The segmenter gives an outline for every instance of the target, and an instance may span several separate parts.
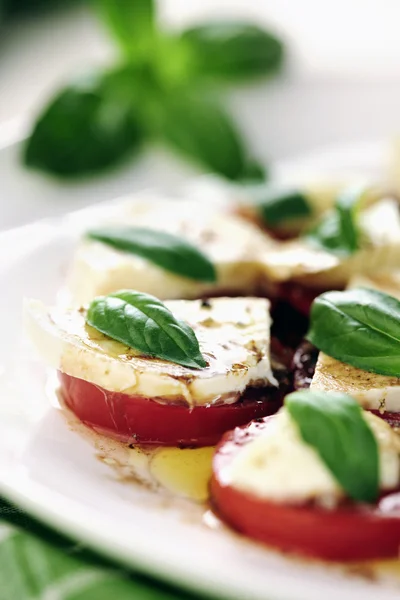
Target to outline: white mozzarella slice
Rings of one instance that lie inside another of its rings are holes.
[[[206,254],[216,267],[217,279],[215,283],[201,282],[174,274],[141,257],[117,250],[97,241],[83,240],[76,251],[69,278],[69,288],[76,304],[84,304],[98,295],[104,295],[123,288],[130,288],[154,295],[160,299],[195,298],[204,295],[232,294],[249,295],[259,292],[262,278],[259,257],[276,244],[255,226],[229,214],[218,211],[202,203],[166,200],[162,202],[150,202],[144,205],[135,203],[125,204],[118,213],[115,208],[106,223],[114,225],[148,227],[180,236],[195,245]]]
[[[27,301],[25,309],[25,320],[29,335],[45,360],[53,367],[69,375],[88,381],[108,390],[152,398],[161,403],[174,402],[183,402],[191,406],[196,406],[236,402],[248,386],[275,386],[276,382],[272,373],[270,359],[270,326],[269,303],[266,299],[250,298],[216,298],[205,303],[201,301],[171,301],[166,303],[175,316],[189,323],[196,333],[202,353],[209,365],[203,369],[190,369],[168,361],[146,357],[128,347],[105,336],[86,324],[84,309],[76,309],[47,308],[39,301]]]
[[[398,201],[390,198],[381,200],[364,211],[360,217],[360,224],[363,234],[364,241],[361,249],[349,257],[342,257],[313,246],[304,240],[296,240],[282,244],[264,255],[263,259],[266,276],[274,281],[285,281],[293,279],[307,286],[326,289],[336,287],[344,287],[354,274],[372,275],[381,271],[398,268],[400,261],[400,213]]]
[[[240,490],[270,501],[293,503],[304,503],[312,500],[323,506],[333,506],[346,494],[314,448],[303,441],[297,425],[285,409],[281,409],[262,433],[242,448],[222,474],[224,483],[231,485]],[[378,443],[380,463],[380,490],[388,490],[396,488],[400,482],[400,439],[386,423],[370,413],[365,412],[364,417],[374,434]]]
[[[349,289],[360,288],[360,287],[376,289],[377,290],[392,296],[400,300],[400,271],[390,271],[386,272],[374,274],[373,277],[368,277],[360,275],[356,275],[352,277],[347,287]]]
[[[394,412],[400,412],[400,378],[371,373],[341,362],[321,352],[319,355],[314,375],[311,384],[311,388],[326,391],[344,392],[354,397],[361,405],[365,409]]]

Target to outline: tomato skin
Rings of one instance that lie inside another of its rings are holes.
[[[294,353],[291,368],[293,375],[293,386],[295,390],[303,389],[307,389],[309,388],[314,375],[319,353],[318,349],[304,339],[303,341],[299,346]]]
[[[284,551],[288,551],[320,559],[344,562],[393,557],[398,556],[400,544],[400,492],[394,492],[382,497],[375,506],[357,505],[350,502],[331,510],[309,505],[292,505],[268,501],[234,488],[224,482],[223,471],[243,445],[247,443],[257,435],[257,430],[264,428],[273,417],[268,417],[260,423],[237,429],[225,435],[218,446],[213,461],[213,474],[210,485],[211,499],[216,512],[224,521],[239,532],[256,540]]]
[[[59,378],[64,402],[83,423],[100,433],[123,442],[175,446],[193,446],[197,447],[215,445],[226,431],[260,417],[277,412],[282,403],[283,392],[279,390],[269,393],[268,399],[258,400],[250,398],[241,402],[210,407],[196,407],[191,409],[183,405],[161,404],[147,398],[109,391],[81,379],[59,372]]]
[[[294,282],[288,282],[280,284],[278,295],[280,299],[287,302],[301,314],[307,317],[309,317],[311,306],[316,297],[326,290],[308,288],[301,284]]]
[[[368,411],[372,413],[387,422],[391,427],[396,428],[400,428],[400,412],[392,412],[386,411],[382,412],[378,410],[370,410]]]

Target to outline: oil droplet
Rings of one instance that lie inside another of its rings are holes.
[[[174,494],[199,502],[203,502],[207,500],[208,496],[208,485],[211,474],[211,462],[214,451],[214,447],[208,447],[192,449],[182,449],[169,447],[167,448],[158,448],[154,453],[150,461],[150,472],[153,478],[164,488]]]
[[[371,561],[369,564],[377,578],[387,577],[391,578],[395,578],[396,580],[400,579],[400,559],[387,559],[385,560],[375,561]]]

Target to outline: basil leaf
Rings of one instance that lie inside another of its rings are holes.
[[[283,43],[272,34],[254,25],[238,22],[221,22],[217,21],[193,27],[183,32],[182,36],[185,41],[189,42],[192,48],[194,68],[200,75],[222,80],[241,80],[267,74],[278,69],[282,63],[283,57]]]
[[[104,243],[122,251],[134,254],[149,260],[158,266],[168,271],[194,280],[214,282],[217,278],[215,267],[205,254],[185,240],[177,236],[161,231],[146,228],[124,227],[115,226],[89,230],[86,235],[90,238]]]
[[[371,503],[377,500],[379,489],[379,458],[377,442],[369,426],[363,417],[363,411],[357,402],[352,397],[342,393],[324,392],[302,390],[288,395],[285,400],[285,405],[287,409],[299,428],[301,436],[306,443],[314,448],[339,484],[353,500]]]
[[[176,319],[168,308],[154,296],[130,290],[122,290],[107,296],[95,298],[90,305],[87,314],[87,323],[100,332],[146,355],[173,362],[191,368],[200,368],[208,366],[201,353],[198,341],[193,330],[188,324]]]
[[[142,125],[135,117],[129,100],[125,100],[118,92],[119,73],[115,72],[109,76],[94,75],[69,86],[60,92],[44,110],[38,120],[24,149],[24,160],[26,165],[53,173],[59,176],[86,175],[113,165],[140,147],[143,139]]]
[[[293,219],[298,219],[308,217],[313,213],[312,208],[305,194],[298,190],[277,190],[272,188],[265,190],[257,203],[257,207],[260,215],[267,225],[274,226],[286,221]]]
[[[307,234],[306,239],[310,242],[322,248],[343,256],[349,256],[355,252],[360,248],[361,234],[358,224],[358,214],[366,195],[369,190],[364,187],[356,186],[345,190],[339,195],[336,201],[334,210],[329,212],[323,218],[318,225]]]
[[[98,4],[101,16],[125,54],[132,58],[136,58],[140,55],[146,57],[146,53],[151,47],[154,35],[155,27],[155,11],[154,0],[99,0]]]
[[[243,172],[237,180],[245,185],[258,185],[264,182],[268,179],[269,175],[267,167],[261,164],[256,160],[249,159],[245,166]]]
[[[375,290],[359,288],[340,292],[334,291],[325,293],[317,297],[312,304],[310,318],[310,327],[306,338],[319,349],[330,356],[343,362],[367,371],[389,376],[400,377],[400,301],[384,293]]]
[[[162,113],[162,122],[160,134],[167,143],[182,154],[210,170],[233,180],[241,178],[246,172],[248,163],[246,153],[240,136],[229,116],[219,105],[205,98],[182,94],[166,97],[160,106]]]

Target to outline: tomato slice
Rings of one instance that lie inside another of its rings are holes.
[[[301,314],[308,317],[310,313],[311,306],[316,297],[326,290],[320,289],[308,288],[298,283],[292,282],[282,283],[279,289],[278,295],[281,300],[284,300],[292,306]]]
[[[314,376],[316,364],[318,359],[319,350],[309,342],[304,340],[297,349],[294,354],[291,366],[291,369],[293,373],[293,386],[295,390],[304,389],[308,389]]]
[[[224,436],[217,449],[213,461],[213,474],[211,482],[211,497],[214,508],[224,521],[238,531],[258,541],[283,550],[327,560],[344,561],[355,561],[398,556],[400,544],[400,492],[384,495],[374,506],[361,505],[349,502],[334,509],[325,509],[312,505],[298,505],[280,504],[262,499],[248,493],[238,490],[226,483],[223,472],[243,445],[251,441],[275,417],[268,417],[257,423],[253,423],[243,428],[238,428]]]
[[[386,411],[382,412],[378,410],[370,410],[370,412],[379,417],[388,423],[391,427],[396,428],[400,428],[400,413],[398,412],[394,412]]]
[[[250,391],[241,399],[233,404],[223,404],[215,406],[189,408],[183,405],[173,404],[163,404],[147,398],[108,391],[96,385],[60,372],[61,393],[66,404],[82,422],[102,434],[129,443],[153,444],[173,446],[206,446],[216,444],[225,432],[237,426],[247,423],[252,419],[275,413],[281,405],[284,392],[279,389],[267,389]]]

